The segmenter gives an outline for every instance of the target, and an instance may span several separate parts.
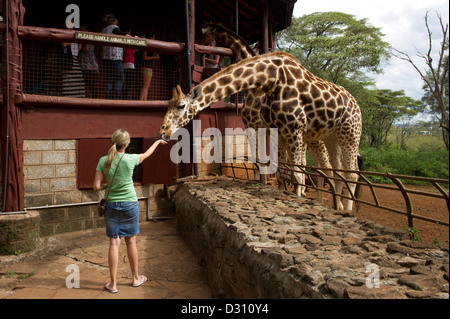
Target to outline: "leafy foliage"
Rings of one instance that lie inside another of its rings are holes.
[[[387,138],[390,131],[396,121],[414,116],[424,109],[424,104],[420,101],[415,100],[405,96],[404,91],[378,90],[368,90],[366,93],[371,95],[372,97],[368,104],[361,106],[364,122],[364,133],[363,135],[366,139],[365,143],[371,146],[377,148],[387,144]]]
[[[360,150],[364,158],[365,171],[388,172],[395,174],[445,179],[449,179],[449,153],[447,150],[437,151],[413,152],[407,150],[391,149],[386,148],[381,151],[373,148],[367,147]],[[388,181],[381,178],[375,178],[374,182],[386,182]]]
[[[379,29],[367,24],[366,19],[358,20],[352,15],[338,12],[327,12],[325,13],[315,13],[298,18],[293,18],[291,26],[278,34],[278,45],[280,49],[288,51],[299,59],[305,67],[315,74],[338,85],[346,78],[365,78],[364,72],[382,73],[381,65],[383,61],[389,59],[390,45],[382,40],[383,35]]]

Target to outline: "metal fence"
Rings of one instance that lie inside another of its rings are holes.
[[[412,194],[425,196],[431,199],[444,200],[449,212],[449,196],[448,189],[450,180],[400,175],[389,173],[390,172],[383,173],[363,171],[357,171],[337,169],[312,167],[278,162],[278,170],[284,181],[291,184],[294,180],[294,173],[301,173],[306,175],[305,184],[299,184],[317,191],[331,194],[333,201],[333,207],[337,209],[340,198],[350,199],[359,204],[364,204],[398,214],[402,215],[407,217],[408,227],[413,228],[415,219],[442,225],[449,226],[449,222],[418,215],[415,210],[411,196]],[[230,163],[222,164],[222,167],[228,168],[233,173],[229,176],[242,179],[257,180],[259,175],[255,173],[259,170],[261,163],[257,163],[254,165],[245,158],[245,163]],[[405,210],[392,207],[384,206],[377,194],[377,189],[383,189],[400,192],[405,202]],[[347,195],[337,193],[334,185],[336,181],[342,181],[347,188],[352,184],[362,187],[366,186],[370,191],[372,201],[364,200],[359,198],[353,194]],[[407,186],[408,183],[414,181],[432,187],[434,191],[424,191],[412,189]],[[346,173],[352,173],[357,174],[359,178],[357,182],[351,181],[342,176]],[[375,176],[384,178],[387,182],[387,184],[382,184],[372,182],[368,179]],[[319,188],[316,181],[320,177],[324,178],[327,187]],[[326,174],[330,172],[334,173],[331,177]],[[244,174],[238,172],[243,170],[247,172]],[[392,181],[392,186],[388,184]]]
[[[107,60],[102,58],[102,53],[106,45],[90,45],[75,43],[60,43],[31,40],[23,40],[23,93],[78,98],[84,98],[126,100],[169,100],[172,96],[172,90],[180,81],[181,57],[176,55],[161,55],[150,52],[128,48],[121,49],[133,62]],[[151,56],[151,63],[144,61],[143,54]]]

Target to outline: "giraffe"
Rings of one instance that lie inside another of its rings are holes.
[[[257,55],[244,38],[236,33],[221,25],[208,23],[202,30],[204,41],[206,43],[214,42],[230,48],[233,53],[234,57],[237,62],[253,57]],[[247,95],[240,112],[243,121],[246,128],[251,128],[256,129],[264,125],[264,121],[260,117],[260,105],[264,103],[264,99],[266,99],[265,92],[258,89],[251,89],[246,92]],[[311,141],[306,143],[310,150],[312,156],[317,167],[331,168],[326,147],[323,141]],[[281,162],[287,162],[285,149],[287,143],[280,137],[278,144],[284,148],[279,148],[278,156]],[[324,178],[319,176],[317,185],[320,190],[324,187]],[[304,187],[296,184],[296,192],[304,196]],[[323,196],[322,192],[318,191],[318,202],[323,203]],[[281,189],[284,189],[284,183],[278,175],[277,178]],[[302,174],[299,184],[304,185],[304,175]],[[306,159],[306,146],[304,151]],[[332,173],[327,174],[332,176]]]
[[[267,100],[261,104],[260,116],[266,126],[277,128],[279,133],[287,143],[289,156],[293,164],[302,164],[304,160],[304,149],[307,142],[323,141],[327,148],[332,166],[339,169],[357,170],[357,158],[362,127],[362,118],[359,106],[355,99],[345,88],[326,81],[316,76],[303,67],[296,58],[286,52],[273,52],[240,61],[218,72],[196,86],[185,96],[179,86],[173,91],[173,97],[168,103],[168,109],[158,135],[162,139],[168,140],[174,132],[192,120],[194,116],[213,103],[238,92],[256,89],[261,90],[266,93]],[[357,181],[357,174],[345,172],[344,176],[353,181]],[[353,202],[350,198],[341,209],[352,210]],[[343,182],[339,181],[335,183],[337,193],[341,194],[343,187]],[[355,184],[350,182],[349,191],[354,194]]]

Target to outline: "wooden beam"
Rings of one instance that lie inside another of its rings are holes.
[[[64,29],[46,28],[30,26],[18,26],[18,34],[21,39],[58,42],[72,42],[92,44],[98,45],[101,42],[86,39],[75,39],[75,31],[70,29]],[[150,50],[157,53],[164,54],[181,55],[184,51],[184,43],[172,42],[168,42],[157,40],[142,38],[138,38],[141,40],[145,40],[147,45],[146,47],[130,44],[114,43],[113,46],[135,48],[141,50]],[[101,45],[109,45],[103,42],[102,41]],[[126,36],[117,36],[126,39]]]
[[[55,107],[62,108],[95,109],[125,109],[167,110],[168,106],[168,101],[148,101],[126,100],[93,99],[85,98],[74,98],[42,95],[22,94],[16,94],[14,100],[16,105],[35,107]]]
[[[217,55],[233,57],[233,52],[228,48],[218,47],[214,47],[206,46],[198,44],[195,44],[195,52],[202,54],[213,54]]]

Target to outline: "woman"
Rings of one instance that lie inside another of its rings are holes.
[[[109,190],[107,197],[105,216],[106,235],[109,237],[110,243],[108,257],[111,281],[105,287],[110,293],[117,293],[117,275],[119,252],[121,237],[125,237],[128,257],[132,274],[132,287],[138,287],[147,281],[147,277],[138,274],[138,254],[136,244],[136,236],[139,232],[139,206],[135,189],[133,183],[132,176],[134,168],[150,156],[160,144],[167,144],[163,140],[159,140],[152,145],[145,153],[139,154],[125,154],[125,150],[128,146],[130,142],[130,135],[126,130],[118,129],[112,136],[112,141],[114,144],[110,149],[107,156],[102,157],[99,161],[96,171],[93,188],[97,190],[105,189]],[[102,185],[103,178],[106,178],[106,185]]]

